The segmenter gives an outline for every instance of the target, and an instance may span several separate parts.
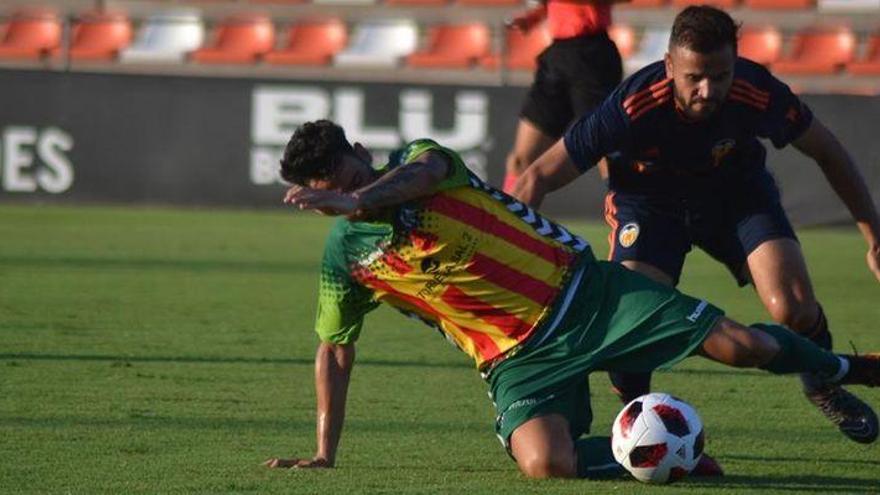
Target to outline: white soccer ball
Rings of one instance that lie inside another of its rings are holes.
[[[648,483],[670,483],[682,478],[695,468],[703,452],[704,438],[702,423],[695,410],[685,402],[670,395],[662,393],[652,393],[636,398],[625,406],[614,420],[612,431],[612,448],[615,459],[640,481]]]

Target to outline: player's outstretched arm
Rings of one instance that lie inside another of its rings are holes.
[[[867,261],[869,268],[880,282],[880,221],[869,190],[861,174],[848,152],[839,141],[818,119],[814,118],[807,130],[792,143],[797,149],[817,162],[832,187],[851,213],[868,246]]]
[[[419,156],[413,161],[398,167],[383,175],[373,182],[356,191],[346,192],[324,189],[317,189],[296,185],[289,188],[285,195],[283,202],[305,210],[312,210],[325,215],[345,215],[352,219],[358,219],[376,210],[433,194],[439,185],[447,176],[451,168],[448,157],[441,152],[429,151]]]
[[[359,210],[369,211],[400,204],[415,199],[433,194],[437,188],[450,172],[451,168],[450,159],[446,154],[436,151],[428,151],[417,156],[414,160],[395,168],[383,175],[377,180],[353,193]]]
[[[560,139],[549,149],[532,163],[520,177],[515,185],[512,195],[521,201],[535,208],[539,207],[546,195],[570,183],[581,175],[581,171],[575,166],[568,153],[564,140]]]
[[[355,344],[335,344],[322,342],[317,349],[315,364],[315,383],[317,395],[317,411],[316,426],[317,448],[313,458],[270,458],[264,464],[271,468],[329,468],[334,466],[338,446],[344,422],[347,392],[355,357]]]

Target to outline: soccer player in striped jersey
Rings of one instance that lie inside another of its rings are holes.
[[[267,467],[333,467],[344,419],[347,393],[364,316],[383,302],[432,326],[472,358],[487,383],[497,412],[496,433],[523,473],[531,477],[619,477],[623,468],[614,462],[608,437],[581,438],[592,422],[587,375],[596,370],[650,371],[698,354],[732,366],[758,367],[774,373],[811,372],[822,382],[880,385],[880,355],[837,356],[777,325],[743,326],[724,317],[720,309],[615,264],[594,259],[589,243],[502,192],[493,189],[468,170],[457,153],[429,140],[417,140],[391,156],[389,165],[374,170],[369,152],[359,144],[351,145],[340,127],[328,120],[304,124],[293,135],[282,157],[282,176],[293,184],[284,201],[300,208],[341,216],[328,237],[322,265],[316,328],[319,338],[315,369],[317,396],[317,450],[311,458],[269,458]]]
[[[773,319],[826,348],[833,348],[826,317],[815,296],[798,240],[782,207],[776,182],[765,166],[766,150],[757,138],[769,139],[778,149],[790,144],[817,163],[838,195],[850,211],[868,244],[867,263],[872,274],[880,280],[880,222],[867,186],[844,147],[787,86],[759,64],[737,57],[737,25],[724,11],[704,6],[685,8],[675,19],[666,59],[647,66],[624,81],[594,113],[581,117],[549,151],[536,160],[518,183],[513,195],[536,208],[548,192],[564,186],[592,167],[602,156],[613,156],[605,216],[612,229],[610,258],[669,286],[677,285],[686,255],[694,244],[727,266],[742,287],[750,282]],[[860,443],[873,443],[878,437],[878,417],[846,390],[802,376],[806,397],[849,438]],[[613,373],[611,379],[624,402],[649,391],[650,375]]]

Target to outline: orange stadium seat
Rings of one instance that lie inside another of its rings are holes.
[[[744,6],[751,9],[797,9],[814,8],[817,0],[744,0]]]
[[[457,3],[461,5],[482,6],[521,6],[525,5],[524,0],[457,0]]]
[[[847,66],[847,70],[851,73],[859,75],[880,75],[880,32],[870,36],[868,43],[868,49],[865,57],[855,62],[851,63]]]
[[[852,61],[855,53],[856,39],[853,33],[847,29],[843,28],[837,30],[821,31],[809,31],[796,34],[793,40],[792,52],[772,65],[774,71],[783,74],[811,74],[815,75],[828,74],[833,74]]]
[[[721,8],[729,8],[736,7],[740,0],[672,0],[672,5],[676,7],[681,7],[693,5],[709,5]]]
[[[13,13],[4,30],[3,35],[0,39],[0,58],[13,59],[31,59],[36,60],[49,56],[53,56],[58,54],[62,38],[62,25],[60,19],[54,11],[43,9],[28,9]]]
[[[738,54],[743,57],[764,65],[769,65],[777,61],[781,55],[783,38],[781,33],[773,27],[768,27],[764,28],[744,28],[738,42]]]
[[[491,34],[489,29],[486,25],[479,23],[469,23],[465,24],[442,25],[429,28],[427,47],[410,55],[406,59],[409,66],[416,67],[468,68],[489,54],[491,47]]]
[[[106,13],[97,12],[86,14],[79,19],[73,27],[71,44],[69,54],[72,60],[110,60],[116,57],[122,48],[128,46],[132,39],[133,33],[131,23],[125,15],[120,13]]]
[[[665,7],[669,0],[632,0],[625,3],[617,4],[621,7],[646,8],[650,8]]]
[[[636,46],[636,32],[632,27],[624,25],[611,25],[608,31],[609,36],[614,42],[623,58],[627,58],[634,53]]]
[[[385,5],[398,6],[439,6],[448,4],[450,0],[385,0]]]
[[[259,58],[273,49],[274,45],[274,27],[271,20],[265,16],[244,14],[227,18],[215,28],[212,41],[207,46],[193,52],[192,60],[203,63],[216,63],[220,64],[229,63],[244,64],[256,62]]]
[[[290,26],[288,30],[286,46],[279,50],[273,51],[266,54],[264,59],[267,63],[282,65],[328,65],[332,60],[333,56],[345,47],[347,40],[346,26],[341,20],[332,20],[304,22]]]
[[[503,58],[496,54],[485,57],[480,63],[485,67],[491,69],[497,69],[503,63],[504,67],[511,69],[528,70],[533,70],[537,67],[536,58],[552,41],[546,26],[542,25],[524,33],[515,29],[506,29],[505,52]]]

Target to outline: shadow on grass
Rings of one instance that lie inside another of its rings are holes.
[[[764,463],[801,462],[814,462],[818,460],[825,464],[857,464],[877,466],[880,470],[880,460],[862,460],[836,459],[824,457],[817,459],[816,457],[776,456],[769,457],[749,455],[735,454],[733,455],[723,455],[724,459],[747,461],[752,461]],[[880,481],[877,481],[877,488],[880,489]],[[864,449],[870,448],[865,445]]]
[[[5,256],[0,258],[0,266],[14,267],[61,268],[87,269],[126,270],[176,270],[196,272],[274,273],[272,274],[313,272],[317,270],[317,265],[313,263],[299,262],[274,262],[256,261],[250,262],[215,260],[190,260],[147,258],[131,258],[127,259],[68,257],[47,258],[33,257],[15,257]]]
[[[133,363],[164,363],[214,364],[295,365],[314,365],[314,358],[264,358],[205,356],[139,356],[117,355],[64,354],[18,353],[0,353],[0,360],[67,361],[83,361],[110,362],[117,366],[124,366]],[[456,363],[423,362],[413,361],[398,361],[375,359],[360,359],[357,363],[359,367],[364,366],[431,368],[472,368],[471,364],[466,362]]]
[[[788,491],[794,493],[854,493],[858,494],[873,493],[880,493],[880,486],[876,480],[870,480],[831,476],[805,474],[803,475],[761,476],[729,475],[719,478],[692,479],[688,481],[687,487],[704,488],[762,490]]]
[[[69,354],[23,353],[0,353],[0,360],[68,361],[104,361],[113,363],[117,365],[124,365],[132,363],[159,363],[163,362],[199,364],[266,364],[277,365],[281,364],[304,365],[311,365],[315,362],[313,358],[262,358],[210,356],[139,356],[117,355]],[[467,362],[446,363],[411,361],[402,361],[374,359],[362,359],[358,361],[358,366],[370,366],[412,368],[472,368],[471,364]],[[703,375],[766,375],[766,373],[758,371],[735,369],[709,369],[705,370],[687,369],[680,370],[672,369],[661,373]],[[598,370],[593,373],[604,373]]]
[[[314,419],[301,419],[275,418],[262,419],[225,417],[185,417],[168,415],[144,410],[130,410],[122,417],[109,417],[99,418],[88,416],[67,415],[37,418],[16,416],[12,417],[0,417],[0,427],[9,428],[45,428],[50,430],[84,428],[89,430],[102,429],[113,430],[122,429],[130,433],[162,430],[199,431],[216,431],[226,433],[260,431],[276,431],[286,433],[299,430],[313,433],[315,426]],[[434,436],[440,435],[452,437],[464,433],[477,435],[488,434],[491,430],[491,422],[443,422],[414,419],[412,421],[351,419],[346,422],[346,435],[351,436],[365,434],[396,434],[414,438],[427,434]],[[116,434],[111,431],[104,431],[108,434]],[[96,437],[98,431],[93,431]]]

